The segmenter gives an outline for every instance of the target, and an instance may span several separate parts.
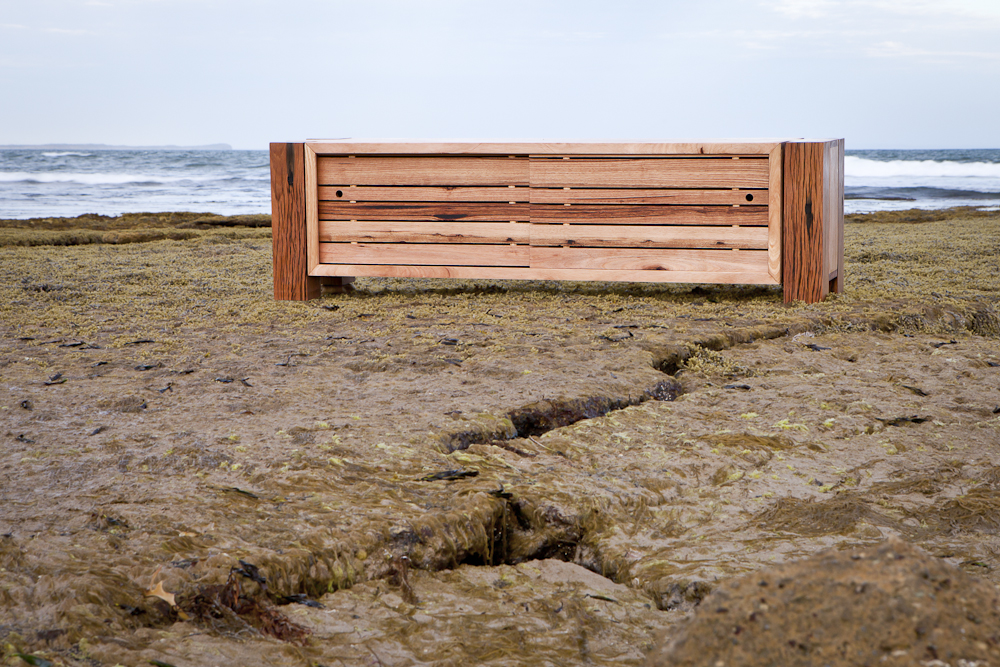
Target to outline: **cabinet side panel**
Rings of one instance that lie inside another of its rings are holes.
[[[310,274],[319,263],[318,216],[317,158],[316,153],[307,144],[304,148],[304,175],[306,228],[307,242],[307,270]]]
[[[782,175],[783,161],[782,144],[777,144],[769,154],[768,222],[768,267],[769,275],[779,283],[782,279],[781,271],[782,265],[782,185],[783,179]]]
[[[843,211],[844,193],[844,139],[828,142],[825,147],[824,172],[824,219],[826,266],[830,292],[840,293],[843,291],[844,215]]]

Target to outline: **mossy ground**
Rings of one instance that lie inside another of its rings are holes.
[[[723,579],[830,547],[868,544],[896,534],[994,583],[1000,582],[996,528],[1000,380],[1000,215],[961,210],[924,222],[856,220],[846,225],[847,290],[821,304],[784,306],[778,288],[594,283],[358,279],[355,292],[300,304],[272,300],[269,229],[206,216],[4,223],[0,230],[0,469],[0,632],[11,665],[17,650],[67,664],[206,664],[361,664],[639,664],[659,631],[668,629]],[[612,405],[627,407],[537,434],[517,433],[511,415]],[[308,630],[307,638],[263,632],[277,619]],[[667,379],[685,392],[675,401],[648,400]],[[225,606],[225,586],[234,576],[248,604]],[[144,595],[158,583],[176,599]],[[262,585],[240,561],[260,569]]]

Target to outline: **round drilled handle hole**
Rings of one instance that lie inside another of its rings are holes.
[[[747,194],[745,198],[746,198],[746,201],[751,202],[754,200],[753,194]],[[338,195],[339,197],[339,193],[338,191]]]
[[[337,190],[336,193],[335,193],[338,198],[343,197],[343,191],[341,190]]]

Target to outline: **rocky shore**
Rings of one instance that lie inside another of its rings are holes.
[[[958,209],[853,217],[846,228],[847,291],[821,304],[783,306],[779,289],[733,286],[357,279],[355,291],[301,304],[272,301],[269,221],[195,213],[0,222],[0,643],[3,664],[120,665],[609,665],[983,665],[999,663],[996,584],[1000,583],[1000,265],[1000,214]]]

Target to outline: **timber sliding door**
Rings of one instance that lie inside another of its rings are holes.
[[[310,275],[540,279],[775,284],[781,281],[781,145],[777,143],[711,144],[450,144],[334,143],[306,144],[307,211]]]
[[[451,267],[530,267],[529,238],[529,166],[527,156],[361,156],[319,157],[317,161],[317,198],[319,263],[344,265],[345,275],[380,275],[426,277],[447,277],[455,274]]]
[[[629,271],[670,272],[672,280],[684,282],[774,283],[768,272],[769,216],[769,158],[765,156],[574,156],[531,155],[531,268],[592,270],[592,279],[600,279],[604,271]]]

